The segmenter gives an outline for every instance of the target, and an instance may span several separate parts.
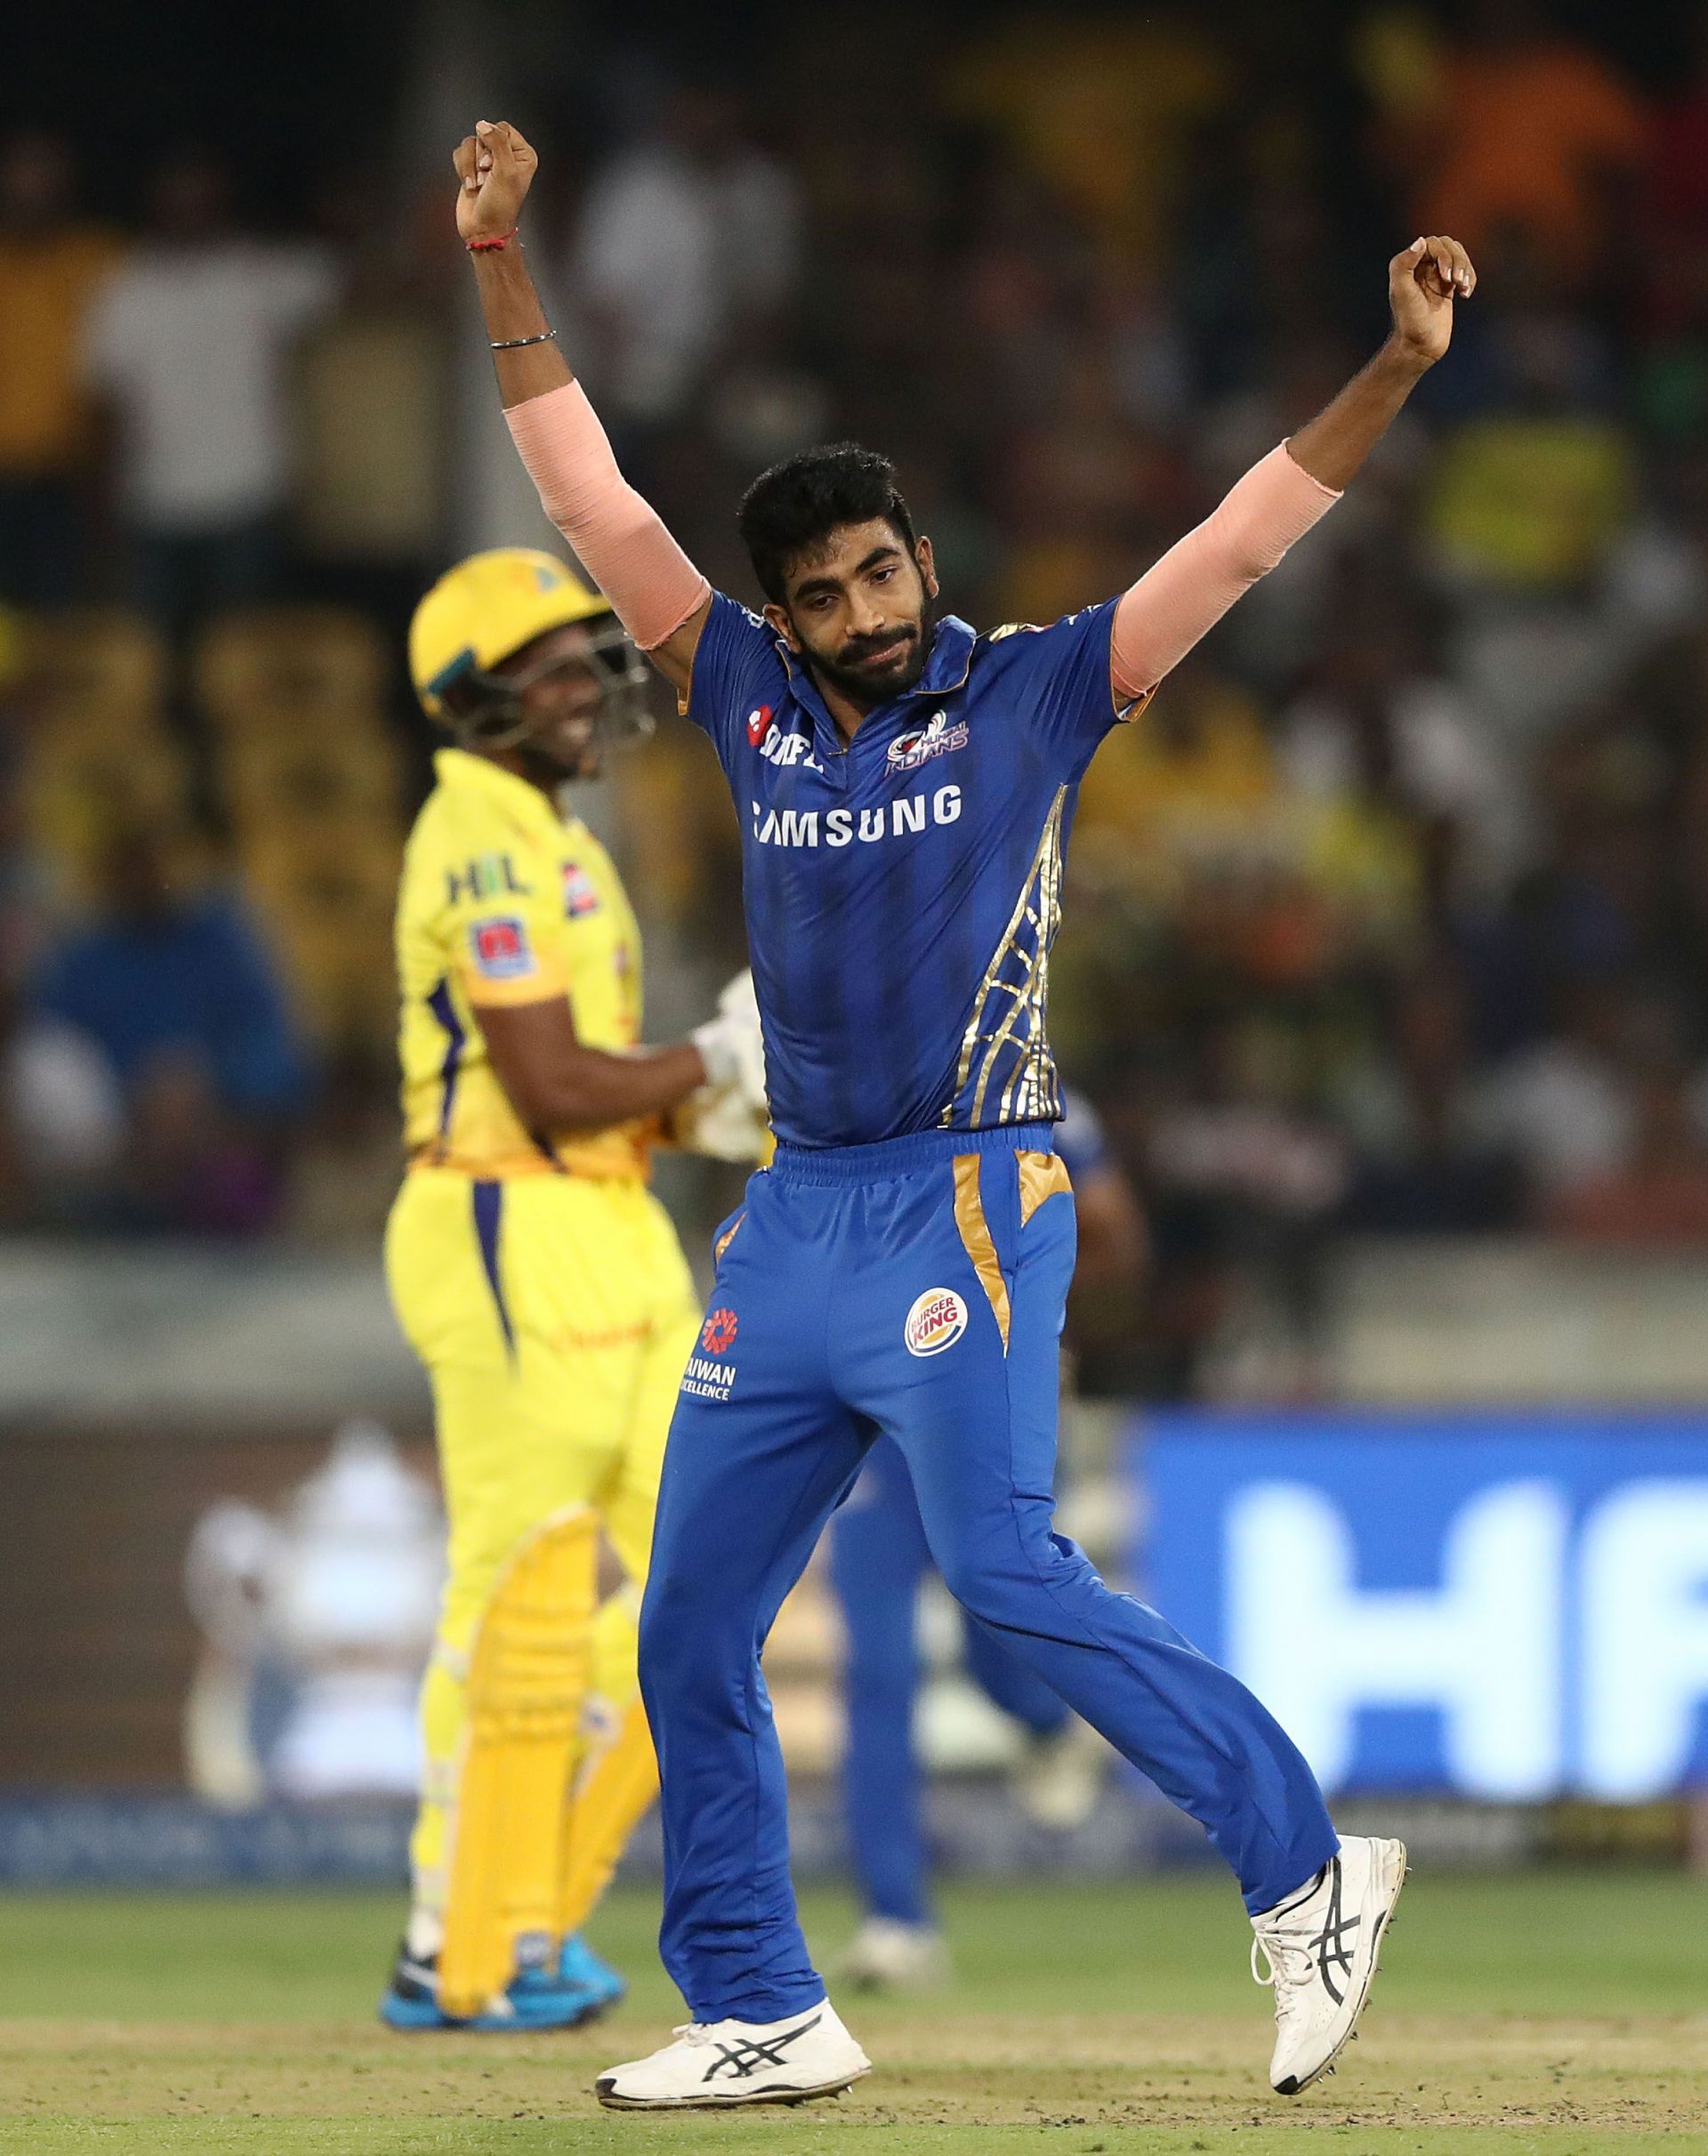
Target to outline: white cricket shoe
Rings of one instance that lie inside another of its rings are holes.
[[[611,2108],[721,2108],[750,2104],[792,2104],[839,2094],[871,2070],[871,2063],[826,2000],[813,2008],[769,2023],[757,2024],[729,2019],[709,2024],[689,2023],[674,2031],[676,2040],[640,2060],[616,2066],[598,2077],[596,2093],[601,2104]]]
[[[1277,2034],[1269,2072],[1277,2093],[1296,2095],[1329,2069],[1354,2032],[1376,1973],[1380,1945],[1406,1875],[1406,1852],[1398,1840],[1351,1837],[1343,1838],[1339,1853],[1305,1887],[1275,1908],[1253,1918],[1253,1977],[1274,1987]],[[1260,1952],[1269,1963],[1267,1977],[1259,1969]]]
[[[842,1981],[859,1990],[920,1990],[940,1986],[948,1980],[950,1970],[947,1946],[940,1933],[933,1926],[908,1924],[880,1917],[866,1918],[841,1958],[838,1969]]]

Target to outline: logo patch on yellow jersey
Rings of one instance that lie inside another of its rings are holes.
[[[496,981],[512,980],[527,976],[536,969],[525,923],[515,916],[495,917],[473,925],[470,932],[475,968],[486,978]]]
[[[483,854],[471,860],[463,871],[447,870],[448,901],[454,906],[465,897],[476,900],[508,895],[529,896],[532,887],[518,877],[509,852]]]
[[[599,912],[602,904],[597,886],[585,869],[575,863],[565,863],[562,871],[565,916],[571,920],[586,918]]]

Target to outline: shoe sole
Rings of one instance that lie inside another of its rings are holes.
[[[395,2033],[406,2035],[518,2035],[561,2032],[584,2028],[609,2010],[607,2005],[585,2007],[573,2016],[538,2019],[481,2016],[459,2021],[444,2015],[434,2007],[424,2007],[417,2014],[382,2007],[377,2016],[383,2025]]]
[[[1390,1862],[1393,1869],[1382,1909],[1375,1919],[1370,1960],[1358,1997],[1341,2040],[1311,2073],[1301,2078],[1292,2077],[1274,2086],[1276,2093],[1291,2097],[1303,2092],[1333,2069],[1346,2044],[1357,2039],[1358,2025],[1366,2008],[1379,1969],[1382,1945],[1391,1926],[1393,1912],[1410,1869],[1406,1845],[1396,1841]]]
[[[601,2105],[609,2109],[647,2111],[736,2108],[761,2104],[793,2106],[816,2100],[839,2096],[872,2069],[869,2063],[845,2075],[806,2089],[770,2087],[764,2089],[729,2095],[662,2098],[632,2098],[608,2092],[603,2083],[595,2083],[595,2094]]]

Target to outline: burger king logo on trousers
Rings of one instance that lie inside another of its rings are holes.
[[[920,1359],[935,1355],[953,1345],[966,1330],[968,1320],[967,1304],[956,1291],[934,1288],[924,1292],[913,1304],[906,1322],[904,1340],[909,1353]]]

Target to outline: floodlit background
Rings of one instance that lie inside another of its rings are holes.
[[[451,214],[450,147],[478,117],[515,119],[543,153],[526,229],[535,274],[629,470],[715,581],[752,599],[732,508],[763,464],[810,440],[856,435],[892,454],[957,610],[980,626],[1049,618],[1120,588],[1348,375],[1383,334],[1385,260],[1421,230],[1456,233],[1481,272],[1453,347],[1343,505],[1100,755],[1084,787],[1053,980],[1054,1041],[1147,1209],[1148,1277],[1076,1305],[1065,1514],[1070,1530],[1261,1686],[1355,1814],[1366,1797],[1434,1853],[1484,1860],[1613,1845],[1686,1861],[1708,1751],[1708,20],[1679,4],[712,7],[300,2],[274,11],[182,5],[6,12],[0,73],[0,1878],[394,1877],[439,1555],[425,1393],[384,1306],[377,1240],[398,1174],[389,919],[402,837],[430,771],[400,644],[418,591],[474,545],[552,542],[505,439]],[[712,755],[662,708],[659,733],[583,806],[617,846],[646,931],[652,1038],[694,1023],[742,954],[735,826]],[[1123,1777],[1068,1823],[1041,1824],[1004,1780],[1016,1740],[960,1677],[954,1614],[927,1596],[928,1741],[947,1854],[1019,1872],[1188,1857],[1197,1839]],[[786,1611],[767,1667],[798,1774],[802,1863],[836,1864],[837,1633],[812,1579]],[[663,1184],[696,1258],[733,1191],[726,1170],[674,1163]],[[1266,1623],[1282,1546],[1286,1625]]]

